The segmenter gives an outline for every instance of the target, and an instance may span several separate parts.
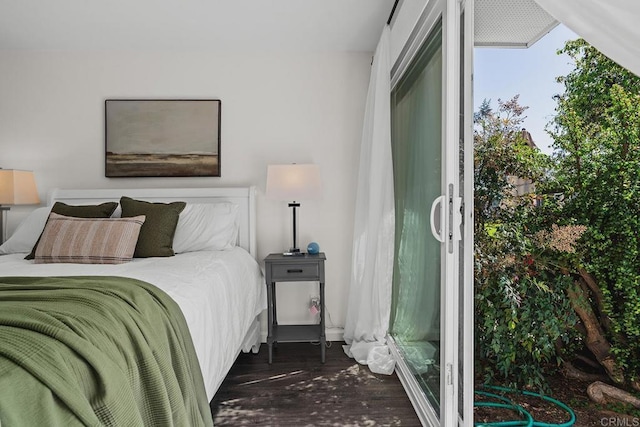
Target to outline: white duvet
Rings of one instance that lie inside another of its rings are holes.
[[[236,247],[230,250],[191,252],[165,258],[135,259],[129,263],[116,265],[52,264],[37,264],[23,259],[26,254],[0,255],[0,276],[37,276],[104,275],[130,277],[151,283],[163,290],[178,303],[188,324],[202,371],[208,399],[212,398],[234,361],[242,345],[245,336],[258,314],[266,308],[266,289],[258,263],[242,248]]]

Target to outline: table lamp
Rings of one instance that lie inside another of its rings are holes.
[[[266,191],[266,198],[283,201],[289,201],[288,206],[292,208],[293,212],[293,244],[289,251],[284,253],[286,255],[301,255],[300,249],[297,246],[296,235],[297,231],[296,214],[296,208],[300,207],[299,201],[317,199],[321,196],[321,184],[319,166],[312,164],[284,164],[282,165],[268,165]]]
[[[4,218],[5,212],[11,208],[3,205],[15,205],[38,204],[40,203],[33,172],[29,171],[5,169],[0,169],[0,244],[4,242]]]

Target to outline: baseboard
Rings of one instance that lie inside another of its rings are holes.
[[[345,329],[336,327],[334,328],[329,328],[325,329],[325,333],[327,341],[337,341],[341,342],[344,341],[343,334],[344,336],[344,330]]]

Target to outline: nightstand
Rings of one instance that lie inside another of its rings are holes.
[[[326,258],[324,253],[314,254],[306,254],[295,256],[288,256],[278,253],[268,255],[264,260],[268,303],[268,334],[267,341],[269,354],[268,359],[270,365],[272,361],[272,348],[274,343],[283,342],[319,341],[321,350],[321,361],[325,364],[325,325],[324,294],[325,278],[324,263]],[[277,319],[276,294],[276,282],[303,282],[306,281],[319,281],[320,315],[320,324],[293,325],[278,325]]]

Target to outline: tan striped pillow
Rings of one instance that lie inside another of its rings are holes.
[[[117,264],[130,261],[133,256],[141,227],[145,220],[145,215],[126,218],[81,218],[64,216],[52,212],[49,218],[35,252],[35,263],[71,263],[94,264]]]

